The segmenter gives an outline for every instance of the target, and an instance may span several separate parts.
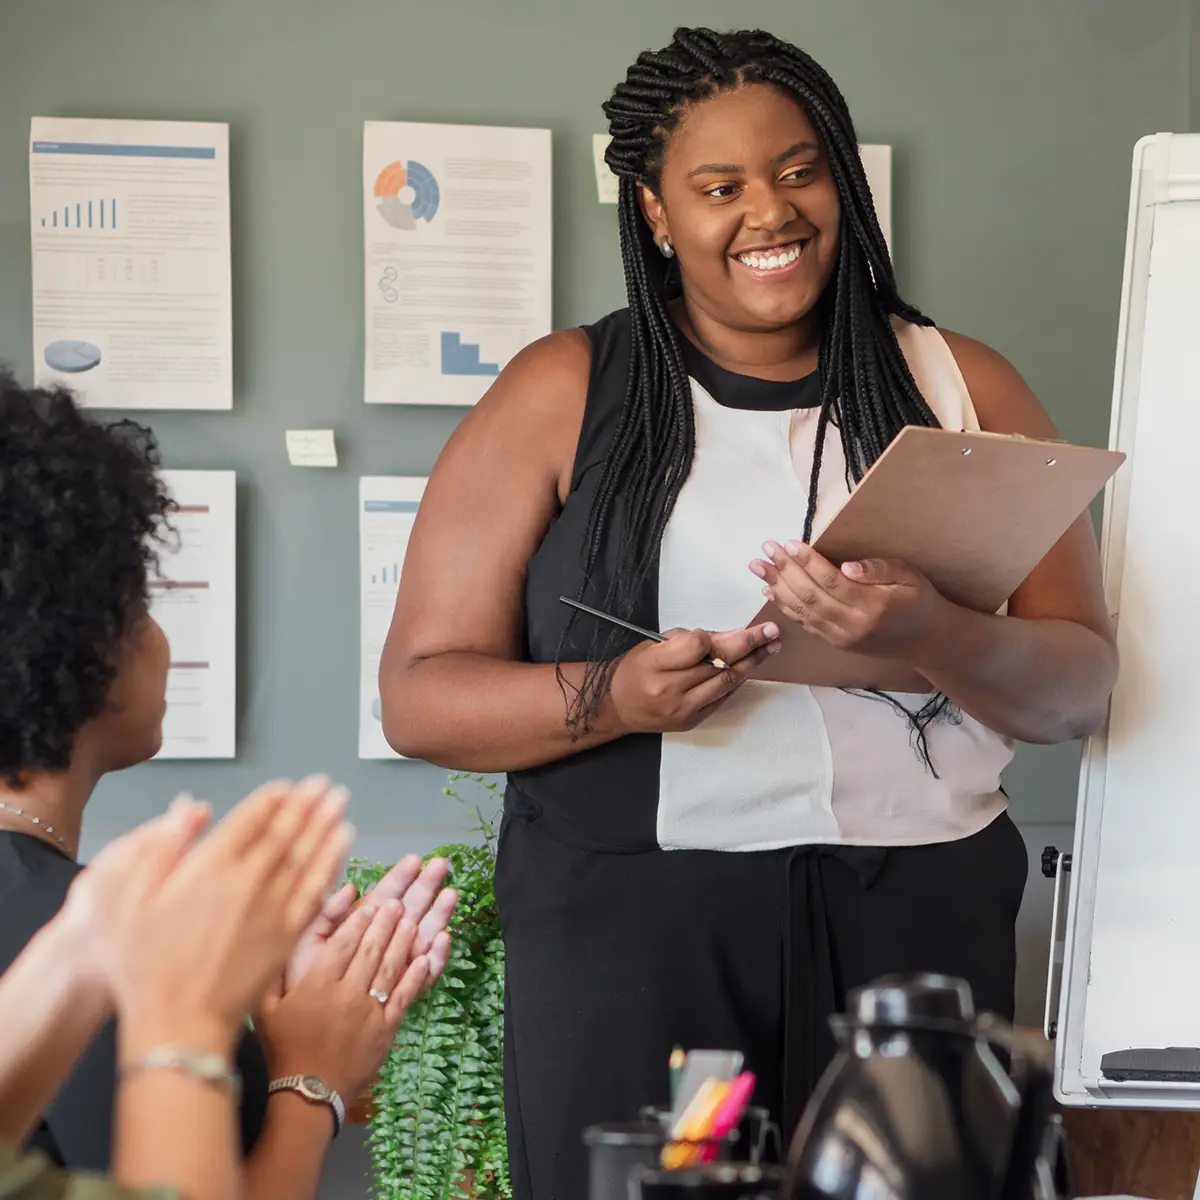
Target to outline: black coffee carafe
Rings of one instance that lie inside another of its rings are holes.
[[[962,981],[939,975],[885,978],[851,994],[848,1014],[833,1021],[840,1049],[814,1095],[792,1141],[783,1200],[1070,1200],[1072,1193],[1058,1124],[1050,1115],[1052,1094],[1050,1060],[1046,1047],[996,1018],[975,1016],[970,988]]]

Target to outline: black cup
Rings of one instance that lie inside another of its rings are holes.
[[[628,1187],[628,1200],[779,1200],[784,1180],[784,1169],[778,1166],[757,1166],[745,1163],[717,1163],[698,1168],[676,1171],[667,1171],[652,1167],[640,1166],[633,1168]]]
[[[589,1149],[589,1200],[628,1200],[631,1172],[637,1167],[653,1168],[658,1165],[665,1138],[660,1124],[652,1119],[632,1122],[609,1123],[590,1126],[584,1131],[584,1140]]]

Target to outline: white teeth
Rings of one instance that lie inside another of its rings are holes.
[[[739,255],[739,260],[756,270],[776,270],[787,266],[796,261],[803,249],[802,245],[797,244],[782,253],[765,254],[757,252]]]

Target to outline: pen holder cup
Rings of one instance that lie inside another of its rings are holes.
[[[784,1167],[775,1165],[760,1166],[744,1163],[716,1163],[693,1169],[670,1171],[643,1166],[633,1167],[628,1186],[628,1200],[780,1200],[784,1182]]]
[[[631,1172],[638,1167],[657,1168],[665,1138],[661,1126],[657,1121],[643,1119],[633,1122],[608,1123],[589,1126],[583,1134],[589,1153],[588,1200],[628,1200]]]
[[[769,1110],[759,1106],[748,1106],[738,1126],[723,1140],[716,1157],[720,1161],[738,1160],[752,1165],[779,1164],[783,1162],[782,1140],[778,1126],[771,1120]],[[646,1105],[639,1112],[639,1117],[644,1121],[657,1122],[666,1138],[671,1126],[671,1109]]]

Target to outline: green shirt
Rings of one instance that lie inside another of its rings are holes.
[[[129,1189],[98,1175],[68,1172],[55,1168],[40,1154],[22,1155],[8,1147],[0,1145],[0,1200],[181,1200],[176,1189],[157,1187],[142,1189]]]

